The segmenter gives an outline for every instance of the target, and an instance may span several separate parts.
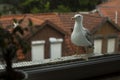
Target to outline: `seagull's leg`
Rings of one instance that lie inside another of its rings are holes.
[[[76,55],[78,55],[79,51],[78,52],[79,48],[78,46],[77,49]]]
[[[88,48],[86,47],[84,47],[85,53],[86,55],[88,52]]]
[[[85,54],[82,58],[86,60],[87,62],[88,60],[88,47],[84,47],[85,51],[85,53],[83,54]]]
[[[79,53],[79,47],[77,47],[77,50],[76,55],[80,54]]]
[[[80,51],[81,47],[78,46],[76,49],[76,57],[79,57],[80,55]]]

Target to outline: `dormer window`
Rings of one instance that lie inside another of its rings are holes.
[[[107,45],[107,53],[110,54],[115,52],[116,39],[117,38],[110,38],[109,40],[108,38]]]

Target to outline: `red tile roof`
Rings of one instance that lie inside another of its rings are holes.
[[[65,29],[63,24],[58,16],[58,13],[41,13],[39,14],[34,14],[33,16],[37,18],[38,19],[45,21],[47,20],[53,23],[64,30],[65,31],[67,30]]]
[[[110,0],[106,2],[99,5],[99,6],[108,7],[108,6],[115,7],[120,7],[119,3],[120,5],[120,0]]]
[[[114,21],[116,22],[117,20],[117,24],[119,24],[120,26],[120,14],[119,16],[120,12],[120,0],[111,0],[107,2],[99,5],[98,6],[97,8],[101,16],[108,17]],[[117,13],[117,19],[116,16],[116,11]]]
[[[13,15],[3,16],[0,18],[0,22],[4,27],[8,25],[12,25],[12,19],[14,19],[14,18],[19,20],[20,19],[24,18],[24,20],[22,24],[22,26],[29,26],[27,25],[28,23],[28,19],[31,19],[33,23],[33,25],[40,25],[44,23],[45,21],[49,21],[53,23],[58,26],[58,27],[62,29],[68,33],[71,33],[71,28],[73,28],[74,24],[74,20],[71,20],[71,18],[77,13],[42,13],[40,14],[29,14],[17,15]],[[89,14],[83,14],[84,18],[84,26],[90,30],[91,30],[99,24],[102,20],[102,18],[97,15]]]
[[[84,27],[85,27],[90,30],[91,30],[96,27],[99,25],[97,24],[100,24],[104,18],[101,17],[97,15],[89,14],[82,14],[84,19],[83,18],[83,23]],[[71,18],[77,13],[62,13],[60,14],[59,15],[59,16],[61,20],[65,26],[65,27],[70,34],[71,32],[71,28],[73,28],[74,24],[74,20],[71,20]]]
[[[13,25],[13,23],[12,19],[16,19],[19,20],[23,18],[24,18],[24,20],[22,24],[21,24],[23,28],[24,25],[24,27],[29,25],[27,25],[28,23],[28,19],[31,19],[33,23],[33,25],[39,25],[44,22],[42,19],[38,19],[33,16],[29,14],[22,14],[20,15],[9,15],[0,17],[0,23],[1,23],[3,27],[5,27],[9,25]]]
[[[12,24],[12,21],[10,21],[14,18],[19,19],[23,19],[21,18],[25,17],[23,22],[22,24],[23,26],[27,26],[28,21],[29,17],[32,21],[34,25],[42,25],[44,22],[49,21],[54,24],[58,26],[56,27],[60,27],[57,29],[60,29],[68,33],[68,34],[65,35],[65,39],[64,39],[65,41],[67,52],[66,54],[69,55],[75,53],[77,50],[77,46],[76,46],[71,43],[70,36],[72,31],[70,30],[73,28],[74,24],[74,20],[71,20],[71,16],[72,17],[77,13],[42,13],[40,14],[32,14],[18,15],[6,16],[2,16],[0,19],[0,21],[4,26]],[[87,28],[92,31],[92,29],[96,28],[102,21],[104,19],[99,16],[95,14],[96,15],[92,14],[83,14],[84,18],[84,22],[83,20],[84,24],[83,25]],[[79,52],[83,53],[84,50],[81,48]]]

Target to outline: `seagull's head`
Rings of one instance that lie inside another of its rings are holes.
[[[83,20],[83,16],[80,14],[75,14],[74,17],[71,18],[74,19],[77,21],[82,21]]]

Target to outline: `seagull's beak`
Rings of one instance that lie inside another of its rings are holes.
[[[71,20],[74,20],[75,18],[76,17],[72,17]]]

